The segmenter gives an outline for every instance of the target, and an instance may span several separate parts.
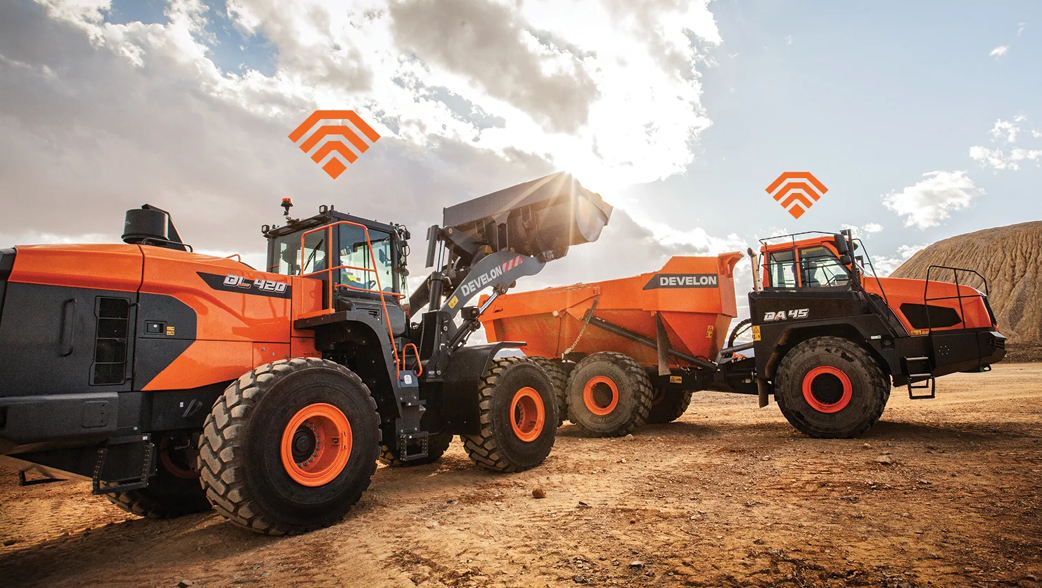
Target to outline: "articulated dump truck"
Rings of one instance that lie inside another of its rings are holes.
[[[728,253],[715,257],[674,257],[659,271],[630,278],[499,296],[481,317],[489,341],[526,340],[523,351],[545,368],[555,385],[562,424],[566,417],[591,436],[623,436],[646,422],[665,423],[680,417],[689,407],[692,392],[710,387],[759,396],[761,408],[772,395],[789,423],[812,437],[856,437],[880,418],[893,386],[906,386],[911,399],[935,397],[936,377],[952,373],[986,371],[1005,356],[1004,341],[987,300],[987,281],[974,270],[932,266],[925,281],[879,278],[867,273],[861,256],[852,255],[861,244],[847,231],[839,234],[805,233],[762,240],[759,256],[749,249],[755,287],[748,295],[751,318],[739,323],[728,337],[725,332],[736,313],[733,269],[742,254]],[[751,335],[752,341],[737,343],[741,334]]]
[[[443,225],[428,228],[426,263],[433,273],[405,303],[407,228],[360,218],[323,206],[315,216],[296,220],[288,215],[293,202],[284,199],[284,226],[262,226],[268,252],[266,272],[236,260],[193,253],[180,237],[167,213],[149,205],[127,212],[122,244],[18,246],[0,251],[0,454],[31,468],[62,471],[92,480],[93,490],[134,514],[166,518],[213,508],[235,524],[267,535],[300,532],[340,520],[368,486],[378,460],[393,466],[427,463],[439,458],[457,434],[477,466],[497,472],[516,472],[540,465],[554,446],[558,413],[551,381],[537,363],[519,357],[497,358],[498,351],[524,342],[464,346],[487,306],[467,305],[482,289],[491,288],[493,299],[577,245],[597,240],[613,209],[567,174],[555,174],[446,208]]]

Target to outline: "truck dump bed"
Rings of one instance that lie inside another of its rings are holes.
[[[559,358],[565,353],[591,354],[603,351],[614,351],[626,354],[646,366],[658,364],[655,342],[657,334],[656,315],[661,317],[671,349],[677,352],[670,360],[674,365],[687,366],[692,364],[676,356],[681,355],[713,359],[725,344],[728,326],[737,313],[734,288],[733,269],[742,254],[735,252],[712,257],[672,257],[660,271],[627,278],[504,295],[495,300],[480,318],[489,341],[525,341],[524,353],[531,356]],[[588,320],[591,308],[593,320]]]

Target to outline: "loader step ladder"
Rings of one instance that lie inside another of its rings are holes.
[[[936,379],[932,372],[932,368],[928,357],[904,357],[905,369],[908,376],[907,386],[910,399],[930,399],[935,398],[936,386]],[[929,394],[916,394],[915,390],[929,390]]]
[[[429,448],[429,433],[421,429],[420,424],[423,414],[426,410],[424,401],[419,398],[419,391],[418,378],[416,372],[411,370],[401,370],[398,380],[400,418],[396,420],[398,458],[404,462],[427,458]]]
[[[155,448],[148,434],[111,438],[97,448],[92,479],[92,494],[99,495],[147,488],[149,478],[156,471]],[[122,468],[116,466],[117,471],[113,473],[106,468],[106,462],[112,452],[119,458],[112,461],[117,464],[127,464]]]

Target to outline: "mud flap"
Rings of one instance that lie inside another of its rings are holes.
[[[440,410],[446,425],[445,430],[457,435],[475,435],[480,433],[480,427],[478,403],[478,390],[482,377],[497,353],[502,349],[523,347],[524,343],[512,342],[501,342],[493,344],[467,347],[462,347],[453,354],[445,371],[442,384]]]

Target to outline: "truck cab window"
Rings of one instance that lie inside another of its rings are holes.
[[[359,226],[343,224],[339,227],[340,266],[347,266],[340,270],[340,283],[354,288],[366,290],[381,290],[385,292],[395,292],[391,235],[375,229],[368,229],[372,250],[371,252],[367,243],[365,230]],[[376,272],[366,271],[374,268]]]
[[[823,246],[800,248],[800,268],[803,287],[825,287],[846,286],[850,280],[849,272],[840,262],[831,250]]]
[[[770,281],[769,282],[769,287],[776,288],[797,288],[794,257],[794,252],[790,250],[769,253],[768,269]]]

